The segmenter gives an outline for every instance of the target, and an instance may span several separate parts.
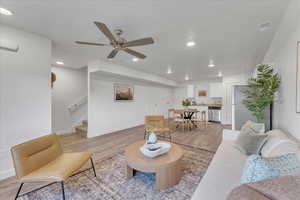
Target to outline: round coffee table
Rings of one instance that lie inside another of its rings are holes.
[[[142,154],[139,148],[145,144],[145,140],[139,141],[130,145],[126,148],[125,155],[127,162],[127,178],[133,177],[136,171],[151,173],[155,173],[156,177],[156,187],[161,190],[166,189],[174,185],[178,184],[182,176],[181,161],[183,156],[183,152],[182,148],[175,144],[171,143],[171,148],[169,152],[163,155],[159,156],[155,158],[149,158]]]

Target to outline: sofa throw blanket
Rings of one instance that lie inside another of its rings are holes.
[[[244,184],[232,190],[227,199],[228,200],[284,200],[295,200],[300,198],[300,176],[287,176],[274,179],[270,179],[258,182],[252,183]]]

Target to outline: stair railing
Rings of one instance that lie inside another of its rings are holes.
[[[81,98],[76,102],[72,104],[68,107],[69,112],[71,112],[71,113],[76,111],[83,105],[87,104],[88,102],[88,98],[89,97],[85,96]]]

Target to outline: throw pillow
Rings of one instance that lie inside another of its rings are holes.
[[[296,142],[295,142],[291,139],[284,133],[281,131],[277,129],[276,131],[276,129],[268,132],[267,131],[268,139],[268,140],[263,147],[261,151],[261,155],[264,157],[274,157],[284,155],[290,153],[300,153],[300,148]]]
[[[263,146],[267,139],[267,135],[265,134],[256,134],[252,128],[246,127],[240,133],[235,142],[235,147],[238,149],[243,153],[247,155],[256,154],[258,154]]]
[[[253,155],[249,156],[246,162],[241,179],[241,184],[254,182],[290,175],[299,175],[300,173],[300,168],[298,159],[296,155],[297,154],[292,153],[288,154],[277,157],[269,158],[265,158],[258,155]]]
[[[250,120],[249,120],[241,127],[241,131],[242,133],[243,129],[247,128],[251,128],[255,133],[264,133],[265,131],[265,124],[263,123],[256,123]]]

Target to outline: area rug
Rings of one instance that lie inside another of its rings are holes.
[[[96,167],[97,177],[93,177],[92,169],[72,177],[65,182],[66,199],[69,200],[146,200],[186,200],[191,199],[192,195],[205,173],[213,157],[214,153],[209,151],[190,148],[183,146],[184,152],[183,163],[184,171],[183,176],[179,184],[165,190],[159,190],[155,188],[155,175],[150,173],[143,173],[139,172],[131,179],[127,180],[125,172],[126,166],[126,162],[124,152],[119,152],[106,159],[96,162],[95,167]],[[20,198],[20,200],[61,200],[61,188],[59,182],[36,192],[34,192]]]

